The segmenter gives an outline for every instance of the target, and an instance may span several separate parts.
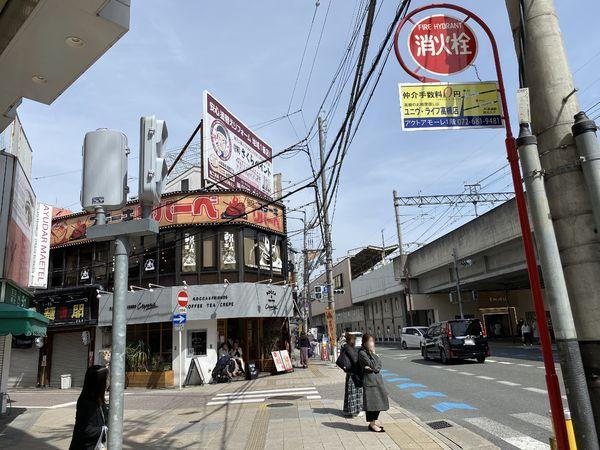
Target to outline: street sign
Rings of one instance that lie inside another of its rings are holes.
[[[178,294],[177,301],[178,299],[178,304],[182,307],[186,307],[188,303],[188,296],[187,292],[183,291],[180,291]]]
[[[399,84],[399,91],[401,110],[402,129],[406,131],[485,128],[498,128],[503,126],[503,117],[497,83],[493,82],[455,83],[415,83]]]
[[[444,14],[425,17],[414,25],[408,36],[408,48],[411,56],[418,66],[432,73],[439,75],[451,75],[462,71],[471,65],[477,55],[477,39],[472,29],[461,20]]]
[[[186,315],[187,313],[187,307],[184,307],[180,306],[177,308],[178,314],[181,314]]]
[[[174,314],[173,316],[173,320],[172,320],[174,325],[181,325],[185,324],[187,319],[187,315],[185,314]]]

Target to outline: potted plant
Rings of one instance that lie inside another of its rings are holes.
[[[152,388],[172,386],[174,383],[174,377],[170,363],[165,363],[157,356],[152,356],[149,346],[141,340],[135,343],[128,344],[126,348],[126,359],[127,381],[128,386]]]

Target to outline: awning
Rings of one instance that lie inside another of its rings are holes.
[[[10,334],[15,335],[38,336],[46,336],[46,332],[49,321],[47,318],[35,311],[31,310],[7,303],[0,303],[0,335],[5,335]]]

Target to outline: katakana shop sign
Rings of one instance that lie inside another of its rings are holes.
[[[58,325],[75,325],[87,323],[90,319],[90,310],[88,298],[78,298],[80,299],[54,301],[49,299],[44,301],[39,301],[37,307],[38,312],[50,320],[49,326]]]
[[[406,131],[485,128],[498,128],[503,126],[503,116],[496,82],[480,82],[476,83],[417,83],[399,84],[399,91],[401,110],[402,129]]]
[[[203,176],[206,181],[218,183],[221,187],[236,189],[240,188],[271,199],[273,195],[273,179],[272,148],[261,139],[209,93],[204,91],[204,101],[202,154],[204,171]]]
[[[469,26],[463,21],[447,15],[432,15],[422,19],[413,26],[408,37],[408,48],[411,56],[418,66],[432,73],[439,75],[451,75],[462,71],[471,65],[477,55],[477,42],[475,34]]]

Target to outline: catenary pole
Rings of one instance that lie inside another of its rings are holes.
[[[523,0],[523,27],[520,26],[520,17],[517,0],[506,0],[516,48],[519,55],[518,38],[522,31],[524,42],[523,49],[524,69],[530,94],[533,132],[537,137],[546,190],[574,320],[595,422],[596,430],[600,429],[600,297],[600,242],[593,212],[593,206],[581,167],[581,162],[572,134],[573,118],[580,110],[553,1],[549,0]]]
[[[541,268],[544,280],[547,303],[551,313],[558,354],[560,359],[562,375],[578,447],[593,450],[599,450],[598,438],[595,428],[593,415],[573,318],[559,252],[549,208],[538,151],[536,137],[532,135],[527,125],[523,124],[517,141],[530,213],[535,234]]]
[[[459,308],[460,318],[464,319],[463,307],[462,302],[462,298],[460,282],[457,251],[454,247],[452,252],[454,269],[456,289],[457,291],[457,296]]]
[[[336,337],[335,304],[333,289],[333,266],[332,251],[331,232],[328,214],[328,204],[326,196],[327,188],[326,171],[324,170],[325,158],[325,140],[324,123],[323,119],[320,115],[318,118],[319,140],[321,172],[321,186],[323,199],[321,206],[321,218],[323,225],[324,241],[326,261],[326,280],[328,307],[331,311],[333,319],[332,333],[334,340]],[[336,342],[330,342],[334,359],[336,359]]]
[[[110,399],[108,433],[108,447],[112,450],[122,450],[123,433],[124,390],[125,374],[126,319],[127,305],[126,300],[128,280],[129,236],[116,236],[115,241],[115,264],[112,329],[112,348],[110,364],[111,375],[110,380]]]
[[[396,30],[395,43],[395,49],[398,60],[405,70],[420,81],[424,81],[422,76],[410,71],[403,61],[398,48],[398,36],[405,23],[418,13],[431,9],[448,9],[466,14],[465,20],[473,20],[483,29],[487,36],[491,45],[498,83],[498,87],[506,133],[505,143],[514,189],[528,274],[539,333],[546,376],[546,382],[552,417],[553,428],[556,436],[558,450],[568,450],[569,444],[559,383],[555,368],[549,331],[541,288],[536,257],[519,166],[519,159],[515,140],[512,133],[507,100],[497,42],[489,26],[479,17],[471,11],[458,5],[446,3],[436,3],[415,9],[407,14]],[[550,1],[525,0],[528,4],[551,3]],[[548,60],[537,61],[537,67],[544,67],[552,58]],[[549,53],[553,52],[554,48],[544,43],[545,47]],[[534,18],[546,13],[538,11]],[[542,30],[540,35],[545,35],[546,30]]]

